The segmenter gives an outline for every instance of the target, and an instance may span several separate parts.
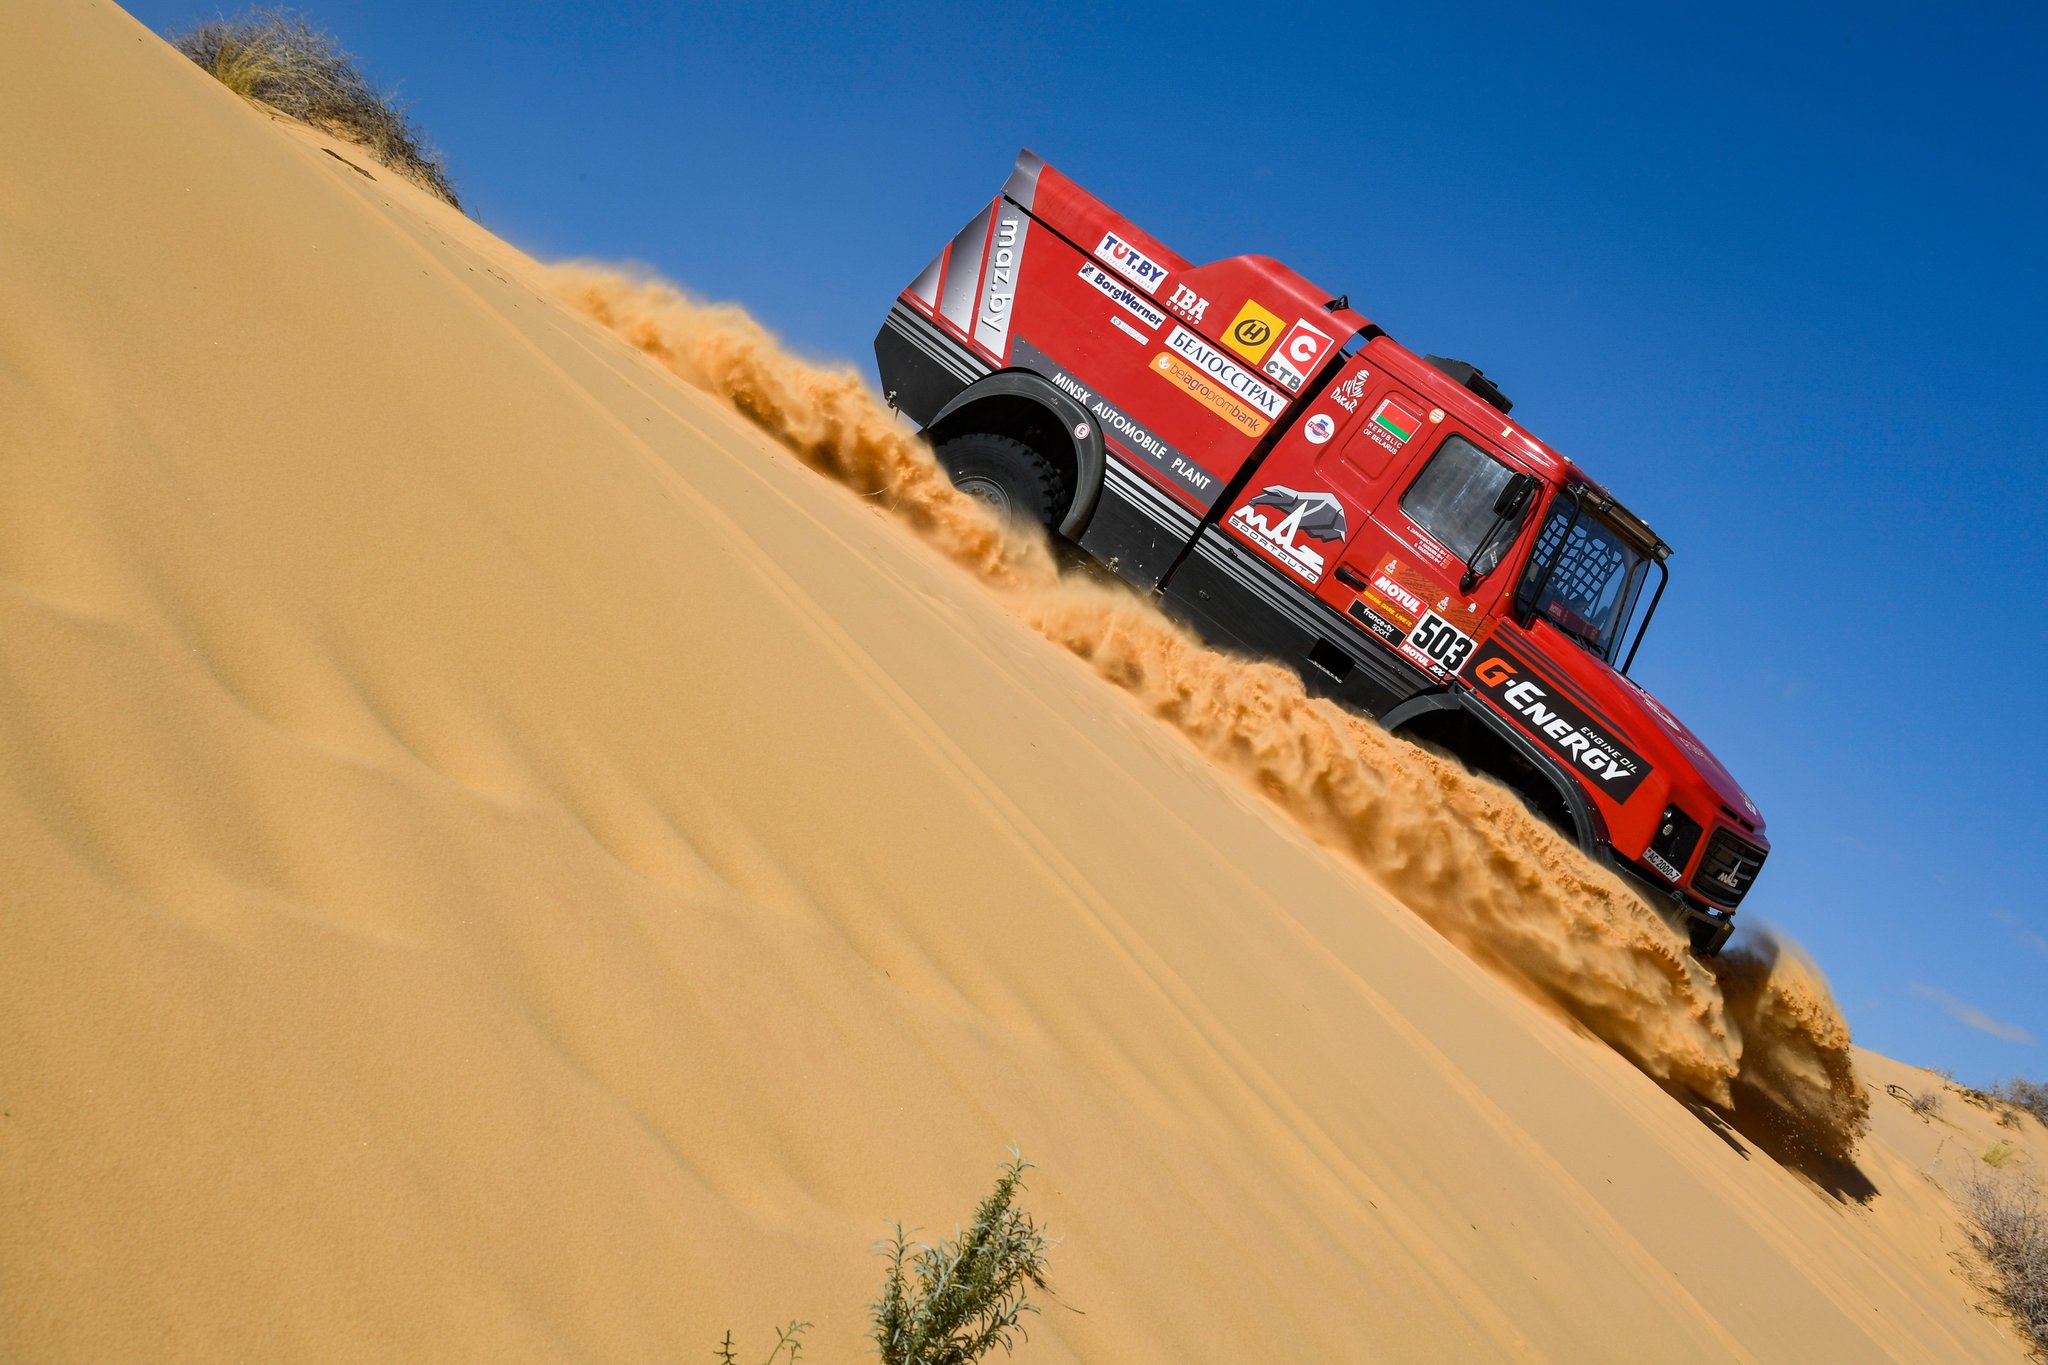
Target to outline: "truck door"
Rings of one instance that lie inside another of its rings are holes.
[[[1366,440],[1383,450],[1395,447],[1360,533],[1350,541],[1326,591],[1326,598],[1414,667],[1428,683],[1443,683],[1458,674],[1482,637],[1502,589],[1502,576],[1494,572],[1524,536],[1533,496],[1503,525],[1496,507],[1520,470],[1439,408],[1423,408],[1403,386],[1394,383],[1372,400],[1372,414],[1362,425]],[[1461,585],[1469,569],[1481,575],[1469,593]]]

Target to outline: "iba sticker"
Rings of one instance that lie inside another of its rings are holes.
[[[1224,339],[1231,349],[1256,365],[1274,345],[1281,323],[1280,318],[1254,301],[1248,299],[1226,331]]]
[[[1335,430],[1335,421],[1328,414],[1317,413],[1308,418],[1304,425],[1304,436],[1311,444],[1320,445],[1330,440]]]
[[[1323,553],[1302,539],[1341,546],[1348,532],[1343,505],[1334,495],[1321,490],[1299,491],[1283,486],[1268,486],[1256,497],[1232,514],[1229,523],[1312,585],[1318,583],[1327,564]]]

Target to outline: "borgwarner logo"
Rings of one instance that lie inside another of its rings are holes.
[[[1099,258],[1156,297],[1156,289],[1163,281],[1168,272],[1167,268],[1155,262],[1135,247],[1113,232],[1105,232],[1094,253]]]

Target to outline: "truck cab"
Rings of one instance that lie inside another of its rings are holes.
[[[897,298],[875,344],[885,393],[923,429],[959,486],[1066,539],[1221,647],[1291,665],[1310,688],[1500,780],[1683,924],[1702,957],[1719,950],[1768,850],[1761,814],[1708,749],[1628,674],[1668,575],[1669,547],[1595,480],[1511,419],[1512,402],[1476,366],[1410,351],[1339,298],[1266,256],[1188,262],[1027,151],[1004,187]]]

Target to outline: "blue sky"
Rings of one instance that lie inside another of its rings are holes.
[[[1531,428],[1587,466],[1676,545],[1672,582],[1635,672],[1718,751],[1765,811],[1776,851],[1745,911],[1803,941],[1831,977],[1861,1043],[1978,1082],[2048,1069],[2048,896],[2041,891],[2048,656],[2042,589],[2048,462],[2035,411],[2048,379],[2042,244],[2048,233],[2048,21],[2025,7],[1832,6],[1208,5],[590,6],[325,0],[309,11],[410,99],[484,223],[532,253],[642,260],[700,293],[741,301],[805,352],[872,365],[870,342],[889,301],[1029,146],[1195,260],[1252,250],[1286,259],[1417,349],[1472,359],[1500,381]],[[162,31],[215,12],[190,0],[143,0],[133,12]]]

